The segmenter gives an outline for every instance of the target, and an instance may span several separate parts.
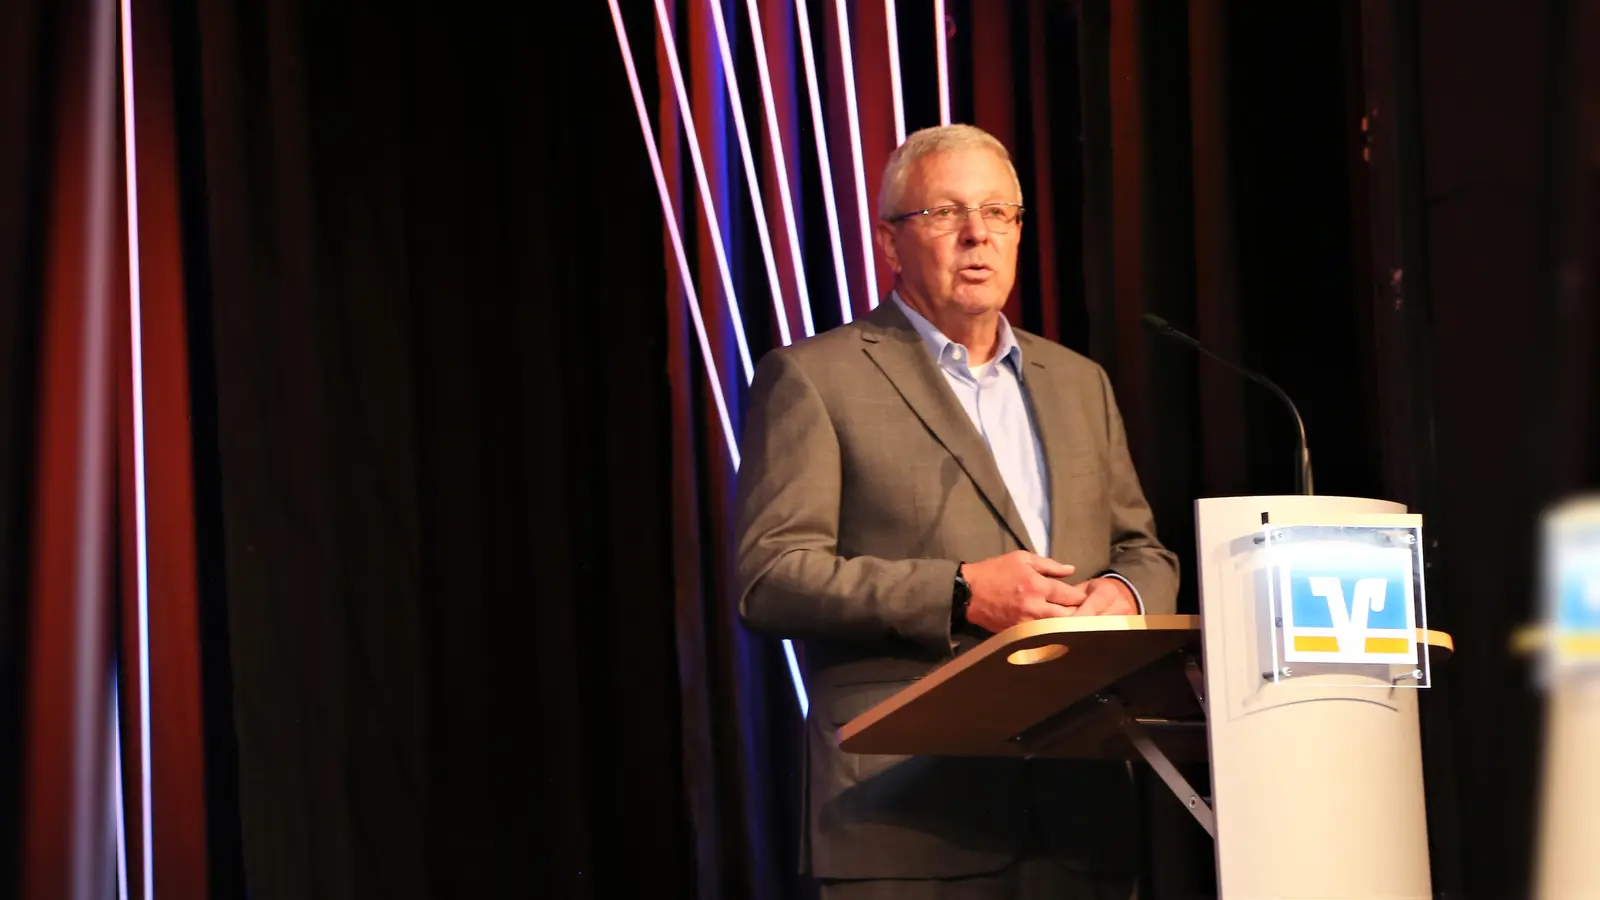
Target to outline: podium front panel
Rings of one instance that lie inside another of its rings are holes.
[[[1600,805],[1600,770],[1594,763],[1595,748],[1600,746],[1600,495],[1575,498],[1546,511],[1542,526],[1545,561],[1543,614],[1537,640],[1539,684],[1546,698],[1534,898],[1540,900],[1600,896],[1600,858],[1595,854],[1594,825]]]
[[[1259,595],[1257,543],[1264,519],[1359,525],[1373,514],[1404,514],[1399,504],[1355,498],[1289,496],[1203,499],[1196,508],[1213,801],[1217,828],[1217,865],[1221,896],[1230,900],[1305,900],[1336,897],[1345,900],[1428,900],[1432,895],[1415,688],[1352,687],[1347,676],[1307,676],[1279,682],[1262,672],[1259,619],[1266,598]]]

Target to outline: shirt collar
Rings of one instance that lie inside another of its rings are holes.
[[[954,348],[962,346],[953,341],[923,316],[900,298],[897,291],[892,291],[890,297],[898,306],[933,355],[936,362],[942,366],[955,364]],[[1020,379],[1022,372],[1022,351],[1003,312],[998,318],[998,345],[995,359],[1004,361]],[[959,359],[960,368],[967,369],[968,359]]]

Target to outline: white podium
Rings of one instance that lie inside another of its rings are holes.
[[[1201,499],[1196,506],[1210,769],[1215,800],[1217,870],[1222,896],[1234,900],[1297,900],[1310,897],[1349,900],[1428,900],[1432,898],[1416,687],[1365,683],[1332,671],[1293,675],[1300,661],[1287,662],[1293,677],[1272,681],[1263,673],[1260,620],[1259,539],[1270,525],[1420,526],[1420,517],[1406,515],[1403,505],[1375,500],[1311,495]],[[1450,645],[1446,636],[1424,632],[1418,644],[1436,647],[1434,659]]]
[[[1546,696],[1537,844],[1533,875],[1535,900],[1561,900],[1578,897],[1600,897],[1600,855],[1595,852],[1596,820],[1600,802],[1600,769],[1592,762],[1596,747],[1600,747],[1600,495],[1573,498],[1546,511],[1541,529],[1544,559],[1543,612],[1540,625],[1525,636],[1519,651],[1537,654],[1540,687]]]

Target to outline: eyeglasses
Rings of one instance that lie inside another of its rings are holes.
[[[1019,203],[996,202],[973,206],[961,204],[942,205],[903,214],[887,219],[891,224],[915,219],[936,232],[949,232],[959,230],[971,212],[978,212],[987,230],[996,233],[1007,233],[1020,224],[1024,209]]]

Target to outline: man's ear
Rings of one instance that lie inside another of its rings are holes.
[[[895,238],[895,225],[879,220],[874,227],[874,242],[888,264],[893,274],[897,276],[901,273],[901,265],[899,261]]]

